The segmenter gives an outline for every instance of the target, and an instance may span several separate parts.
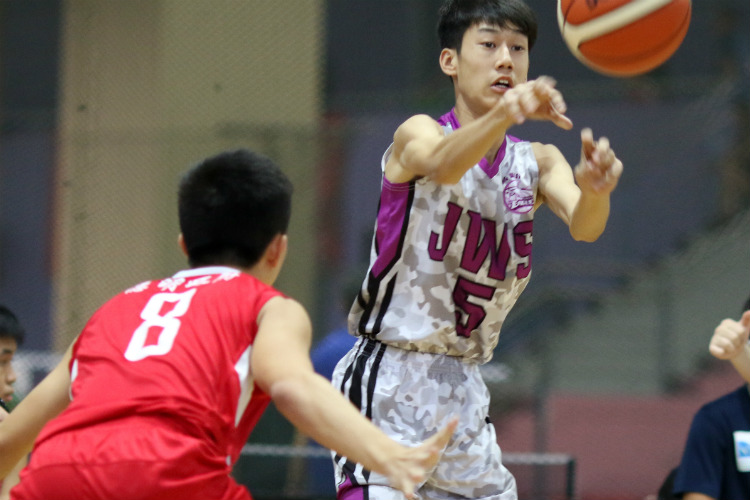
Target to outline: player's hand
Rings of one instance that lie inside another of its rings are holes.
[[[575,169],[575,178],[580,189],[589,191],[599,194],[609,194],[615,189],[623,170],[623,165],[612,150],[608,139],[605,136],[594,142],[593,134],[590,128],[584,128],[581,132],[582,145],[581,152],[581,160]]]
[[[391,486],[402,491],[410,499],[414,498],[415,491],[425,480],[429,472],[435,467],[458,424],[458,418],[453,418],[447,425],[417,447],[405,448],[401,455],[389,462],[386,475],[389,479]]]
[[[556,83],[554,79],[544,76],[518,85],[507,91],[500,102],[508,116],[518,125],[529,119],[536,120],[545,120],[553,122],[557,126],[569,131],[573,126],[572,122],[565,114],[567,107],[562,95],[555,87]]]
[[[724,360],[730,360],[743,352],[750,336],[750,311],[746,311],[742,316],[739,322],[731,319],[724,319],[716,328],[709,344],[709,351],[714,357]]]

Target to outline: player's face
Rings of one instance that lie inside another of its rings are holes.
[[[15,340],[11,338],[0,338],[0,398],[11,401],[14,390],[13,385],[16,380],[16,374],[12,365],[12,360],[17,348],[17,344]]]
[[[456,70],[455,75],[457,82],[458,98],[465,100],[468,105],[480,113],[486,112],[511,88],[528,80],[529,58],[528,38],[513,27],[502,27],[482,22],[472,26],[464,35],[460,52],[456,56]]]

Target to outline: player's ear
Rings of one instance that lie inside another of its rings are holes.
[[[266,250],[265,257],[268,264],[274,268],[280,268],[283,264],[286,256],[288,245],[288,237],[284,234],[277,234],[272,240]]]
[[[181,250],[184,254],[186,256],[188,256],[188,254],[183,234],[181,232],[178,236],[178,244]]]
[[[439,58],[440,67],[444,74],[452,77],[456,75],[457,69],[457,51],[454,49],[444,48],[441,52]]]

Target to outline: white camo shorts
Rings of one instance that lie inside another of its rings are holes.
[[[415,446],[431,436],[454,416],[460,417],[458,427],[436,467],[417,491],[417,500],[465,499],[517,500],[515,478],[501,463],[501,451],[496,439],[495,430],[488,417],[489,392],[482,378],[477,364],[467,363],[456,357],[399,349],[371,339],[360,338],[350,352],[341,359],[334,372],[333,382],[361,411],[389,436],[407,446]],[[333,458],[339,500],[401,500],[405,498],[401,492],[390,487],[385,477],[367,470],[334,453]]]

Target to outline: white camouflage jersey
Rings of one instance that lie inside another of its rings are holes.
[[[538,183],[538,166],[530,143],[506,135],[494,162],[483,160],[473,167],[454,185],[438,184],[426,178],[395,184],[383,178],[369,270],[349,317],[349,330],[353,335],[365,336],[402,349],[458,356],[472,362],[485,363],[491,359],[504,320],[528,282],[531,270],[532,232],[534,209]],[[453,110],[438,120],[447,134],[460,127]],[[391,152],[390,147],[381,159],[383,169]]]

